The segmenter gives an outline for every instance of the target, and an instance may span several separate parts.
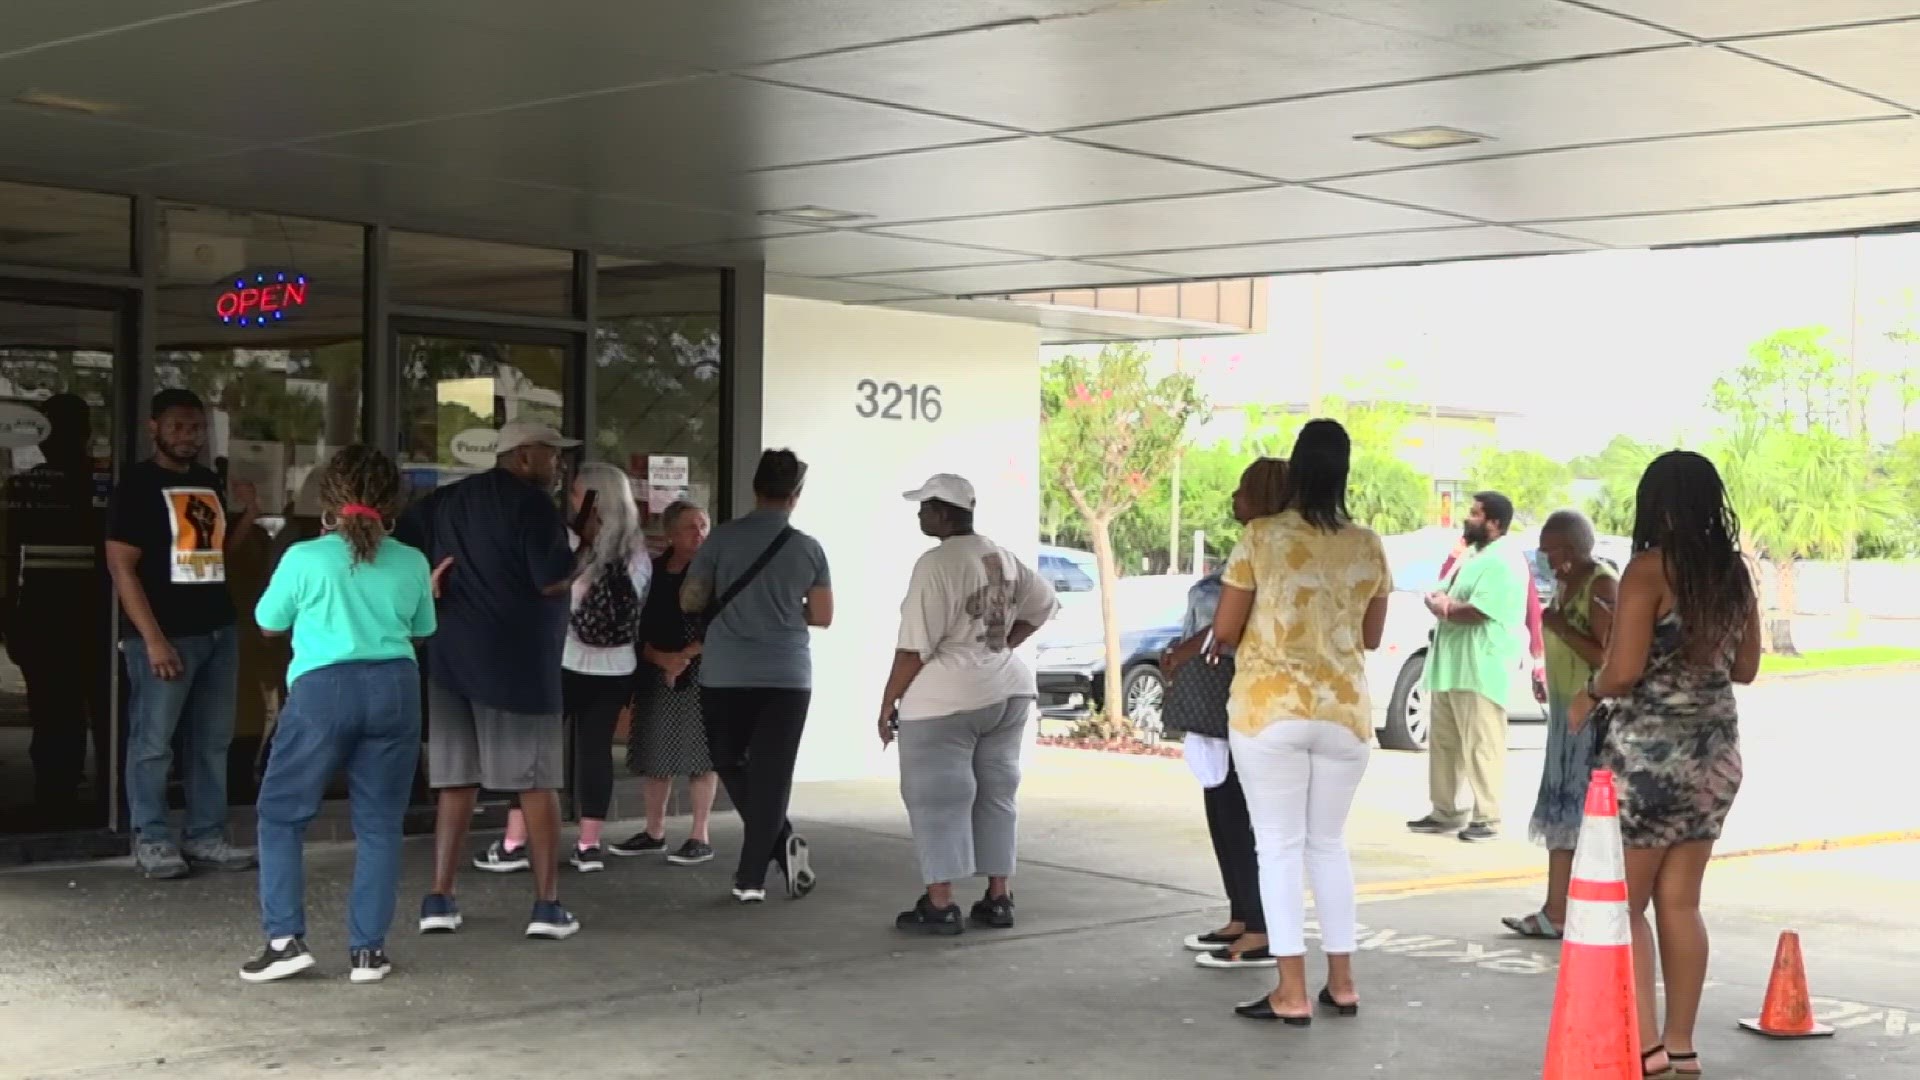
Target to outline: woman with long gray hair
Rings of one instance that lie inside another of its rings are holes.
[[[607,463],[586,463],[579,470],[568,493],[572,514],[578,516],[589,504],[600,525],[591,552],[571,587],[571,610],[562,659],[563,713],[572,725],[574,756],[574,791],[581,832],[568,861],[582,873],[605,869],[601,832],[610,807],[613,782],[612,746],[619,716],[632,696],[642,609],[653,572],[631,484],[625,472]],[[510,812],[506,835],[473,860],[476,868],[497,872],[528,870],[525,821],[517,807]]]
[[[718,783],[708,751],[697,680],[698,659],[701,653],[697,622],[680,609],[679,594],[688,568],[711,529],[706,511],[684,499],[668,505],[661,518],[668,547],[652,564],[652,586],[642,610],[639,634],[641,660],[627,756],[628,769],[643,778],[645,826],[642,832],[607,847],[612,854],[622,856],[661,855],[678,866],[704,863],[714,858],[708,828]],[[687,777],[692,815],[690,835],[682,845],[670,852],[665,836],[665,816],[674,778]]]

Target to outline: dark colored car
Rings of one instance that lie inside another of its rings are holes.
[[[1189,576],[1157,576],[1122,579],[1118,588],[1124,712],[1143,735],[1157,736],[1161,730],[1161,711],[1166,685],[1159,664],[1161,653],[1181,638],[1186,591],[1196,579]],[[1063,599],[1063,616],[1047,629],[1039,643],[1036,664],[1040,706],[1044,716],[1060,719],[1081,719],[1104,710],[1106,661],[1098,593],[1085,593]]]

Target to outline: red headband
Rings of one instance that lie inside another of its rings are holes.
[[[357,517],[370,518],[377,521],[383,519],[381,512],[375,508],[362,504],[350,503],[342,506],[337,513],[342,517]]]

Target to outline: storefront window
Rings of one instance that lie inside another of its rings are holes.
[[[207,462],[226,479],[230,492],[240,481],[253,485],[262,514],[257,527],[228,554],[227,581],[245,630],[279,553],[292,542],[320,534],[316,469],[340,447],[360,440],[362,429],[364,230],[357,226],[272,215],[168,204],[161,209],[160,282],[154,379],[156,388],[183,387],[198,394],[210,411]],[[286,644],[243,631],[235,755],[253,754],[279,699],[287,661]],[[243,762],[236,762],[236,776],[251,776]]]
[[[573,252],[394,230],[388,241],[388,272],[390,294],[395,303],[462,311],[508,313],[558,317],[574,316]]]
[[[723,279],[720,271],[658,266],[620,259],[600,260],[595,341],[595,428],[587,442],[590,456],[627,468],[643,501],[649,527],[657,527],[660,512],[675,499],[688,498],[719,514],[721,451],[721,309]]]
[[[494,466],[495,432],[511,420],[533,421],[564,429],[567,348],[561,343],[524,343],[450,333],[402,333],[396,336],[396,359],[401,372],[401,458],[411,497]]]
[[[131,268],[131,201],[124,197],[12,183],[0,182],[0,264],[127,273]]]

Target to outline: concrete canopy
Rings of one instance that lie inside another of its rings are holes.
[[[954,296],[1879,228],[1920,220],[1920,0],[589,0],[18,0],[0,27],[0,175],[225,205],[614,249],[689,264],[764,260],[776,290],[848,302],[950,308]],[[1408,150],[1358,137],[1436,126],[1480,136],[1466,145]]]

